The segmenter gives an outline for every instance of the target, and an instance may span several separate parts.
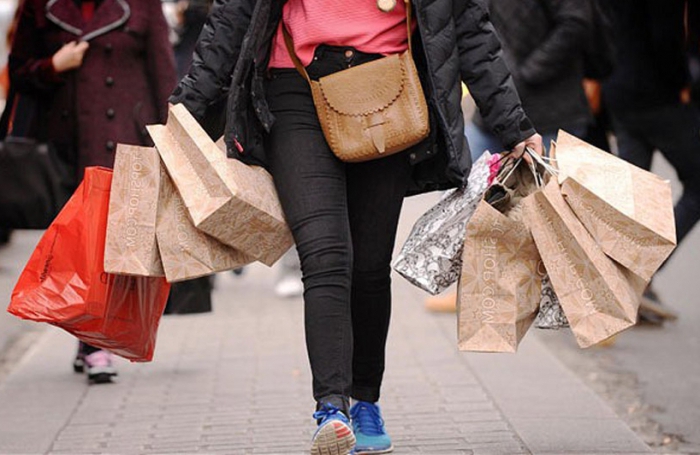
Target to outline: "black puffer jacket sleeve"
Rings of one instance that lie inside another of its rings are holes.
[[[520,76],[525,83],[533,85],[545,84],[560,76],[583,52],[585,48],[591,20],[591,7],[589,1],[575,0],[540,0],[553,26],[546,39],[529,54],[521,63],[518,69]],[[527,27],[527,24],[523,24],[519,27]]]
[[[454,0],[455,24],[457,35],[461,77],[468,87],[485,122],[498,137],[503,145],[509,149],[536,132],[523,110],[509,70],[502,57],[501,44],[490,21],[488,11],[478,0]]]
[[[239,56],[243,39],[249,27],[254,2],[243,0],[216,0],[212,10],[201,32],[193,57],[193,62],[188,73],[179,83],[169,100],[173,104],[182,103],[200,122],[204,117],[208,106],[222,98],[222,94],[229,89],[232,73]]]

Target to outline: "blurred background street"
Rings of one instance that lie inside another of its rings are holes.
[[[14,284],[43,231],[1,229],[11,237],[0,245],[0,455],[49,453],[74,454],[90,453],[113,454],[162,453],[290,454],[305,453],[313,431],[311,377],[305,346],[298,262],[292,261],[292,287],[280,292],[280,278],[289,266],[283,259],[271,269],[256,263],[240,273],[219,273],[214,280],[212,312],[194,315],[165,315],[162,321],[153,363],[135,364],[115,358],[119,375],[115,384],[89,385],[84,375],[73,373],[76,339],[57,328],[20,320],[5,312]],[[700,229],[695,227],[652,283],[663,306],[679,317],[656,324],[642,322],[603,345],[581,350],[569,329],[546,331],[530,328],[517,354],[478,354],[457,351],[457,314],[427,311],[426,295],[394,272],[392,321],[389,334],[386,375],[381,404],[397,453],[510,455],[515,454],[700,454]],[[610,134],[613,120],[599,107],[604,101],[598,80],[584,79],[580,65],[565,61],[558,67],[563,80],[540,84],[538,90],[520,93],[539,132],[553,134],[538,125],[582,127],[573,134],[590,139],[594,124]],[[162,40],[169,53],[172,47],[178,80],[188,71],[193,48],[211,2],[165,0],[162,4],[170,35]],[[686,107],[700,89],[699,19],[685,6],[684,24],[677,20],[676,29],[684,28],[689,49],[673,48],[688,55],[690,64],[678,72],[694,77],[694,89],[661,84]],[[399,249],[417,218],[439,200],[438,192],[405,199],[395,249]],[[496,16],[507,24],[516,10],[548,22],[547,14],[535,11],[542,1],[491,1]],[[683,192],[677,171],[695,172],[690,165],[675,168],[657,151],[651,170],[671,182],[676,201]],[[0,68],[6,68],[9,44],[5,41],[18,1],[0,0]],[[468,133],[481,129],[482,140],[488,136],[468,95],[462,105]],[[131,82],[101,73],[93,79],[106,98]],[[90,129],[101,132],[111,122],[120,103],[113,103]],[[99,142],[100,159],[111,161],[118,137]],[[516,27],[501,30],[504,43],[523,43]],[[160,81],[157,88],[167,97],[174,80]],[[630,80],[645,85],[649,72],[637,72]],[[570,93],[554,92],[568,83],[576,89]],[[98,54],[104,65],[113,48]],[[644,0],[644,4],[664,8],[659,0]],[[7,70],[1,78],[6,91],[10,88]],[[609,134],[613,151],[619,152],[614,135]],[[564,61],[569,51],[551,52]],[[556,111],[569,101],[570,112]],[[654,103],[660,90],[650,91]]]

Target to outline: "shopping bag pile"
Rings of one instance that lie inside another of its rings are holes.
[[[57,325],[94,347],[106,349],[133,361],[150,361],[153,355],[158,325],[166,303],[171,283],[237,268],[257,260],[269,266],[278,260],[293,244],[271,177],[265,170],[226,158],[225,152],[211,139],[182,105],[170,106],[168,124],[148,126],[156,148],[118,144],[114,169],[88,168],[82,183],[44,234],[15,286],[8,311],[21,318]]]
[[[237,160],[229,159],[186,109],[182,104],[170,106],[167,125],[152,125],[147,127],[170,177],[175,187],[182,198],[189,217],[196,228],[223,243],[269,266],[273,265],[292,245],[293,241],[282,211],[271,176],[262,167],[248,166]]]
[[[173,184],[161,161],[158,151],[154,148],[127,146],[119,144],[114,169],[113,193],[111,198],[105,255],[105,269],[111,273],[141,276],[165,276],[169,283],[192,279],[217,272],[237,268],[254,261],[253,257],[222,243],[196,228],[190,218],[182,197]]]
[[[533,154],[528,162],[508,160],[470,216],[462,241],[463,245],[458,290],[458,336],[460,349],[491,352],[515,352],[521,339],[532,324],[541,328],[570,327],[579,346],[585,348],[599,343],[636,323],[641,294],[655,273],[672,252],[676,243],[670,183],[651,173],[640,169],[561,130],[552,149],[553,160],[545,160]]]
[[[155,144],[154,149],[119,145],[114,167],[116,191],[110,204],[110,218],[105,256],[105,267],[108,272],[144,276],[165,276],[169,282],[176,282],[237,268],[256,261],[272,266],[293,244],[291,233],[286,223],[271,176],[264,169],[227,158],[224,150],[211,139],[183,105],[170,105],[168,122],[164,125],[151,125],[147,128]]]

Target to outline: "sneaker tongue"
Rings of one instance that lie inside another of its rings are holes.
[[[352,416],[354,424],[355,424],[360,432],[366,435],[380,435],[384,434],[383,427],[383,422],[377,406],[369,404],[359,403],[353,410]]]

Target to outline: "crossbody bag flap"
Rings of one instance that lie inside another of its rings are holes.
[[[382,111],[393,104],[399,97],[404,89],[407,78],[404,57],[410,58],[408,52],[400,55],[392,55],[372,62],[368,64],[361,65],[320,78],[319,82],[311,81],[318,85],[325,101],[330,108],[339,114],[353,116],[360,116]]]

